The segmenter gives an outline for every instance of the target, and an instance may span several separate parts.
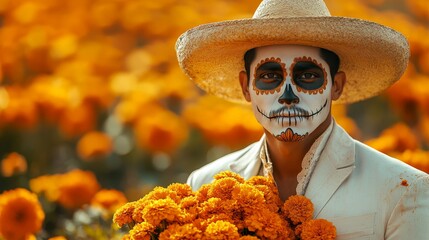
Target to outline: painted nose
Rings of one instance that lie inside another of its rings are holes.
[[[298,96],[295,95],[290,84],[287,84],[284,92],[280,97],[278,101],[282,104],[289,104],[287,105],[295,104],[299,103],[299,99]]]

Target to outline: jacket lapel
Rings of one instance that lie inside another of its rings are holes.
[[[355,145],[354,141],[341,127],[334,123],[334,128],[323,151],[320,156],[318,163],[312,175],[305,194],[314,204],[314,217],[316,218],[329,200],[338,188],[351,173],[354,168],[355,156]]]
[[[263,135],[261,139],[257,142],[250,146],[248,150],[243,155],[239,157],[233,162],[229,165],[229,169],[234,172],[240,174],[243,178],[248,179],[253,176],[258,175],[258,174],[261,164],[259,157],[260,150],[264,141],[265,141],[265,135]]]

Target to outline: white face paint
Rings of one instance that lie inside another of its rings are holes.
[[[255,57],[250,67],[250,79],[249,90],[252,103],[252,108],[257,119],[264,128],[279,140],[284,141],[300,141],[310,134],[326,119],[330,112],[332,83],[328,64],[320,57],[320,49],[315,47],[291,45],[274,45],[257,48]]]

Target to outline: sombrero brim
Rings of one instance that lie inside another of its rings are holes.
[[[202,25],[189,30],[180,36],[176,44],[176,48],[179,64],[186,74],[201,88],[207,92],[228,100],[238,102],[245,102],[239,83],[238,76],[240,71],[244,69],[243,55],[246,51],[253,48],[267,45],[288,44],[305,45],[324,48],[334,52],[340,57],[340,70],[346,73],[347,81],[341,97],[337,103],[351,103],[377,95],[398,80],[405,71],[409,56],[409,46],[404,36],[391,28],[372,22],[352,18],[327,16],[325,17],[269,18],[265,19],[245,19],[220,22]]]

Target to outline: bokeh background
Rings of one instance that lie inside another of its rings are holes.
[[[115,189],[120,191],[128,201],[136,200],[156,186],[165,186],[174,182],[184,182],[191,171],[219,157],[259,139],[262,132],[249,107],[230,103],[205,94],[191,83],[178,67],[174,47],[175,41],[181,33],[196,25],[217,21],[250,17],[259,4],[258,0],[39,0],[0,0],[0,57],[2,77],[0,81],[0,192],[23,187],[39,195],[46,217],[37,237],[42,239],[58,235],[79,240],[76,224],[76,213],[92,202],[96,193],[102,189]],[[350,105],[334,106],[334,117],[352,136],[384,152],[429,173],[429,2],[425,0],[352,0],[344,1],[326,0],[332,15],[362,18],[384,24],[402,32],[407,38],[411,47],[411,57],[408,69],[400,81],[380,96]],[[59,193],[64,185],[69,186],[67,201],[62,201]],[[89,238],[109,239],[114,236],[94,232]]]

